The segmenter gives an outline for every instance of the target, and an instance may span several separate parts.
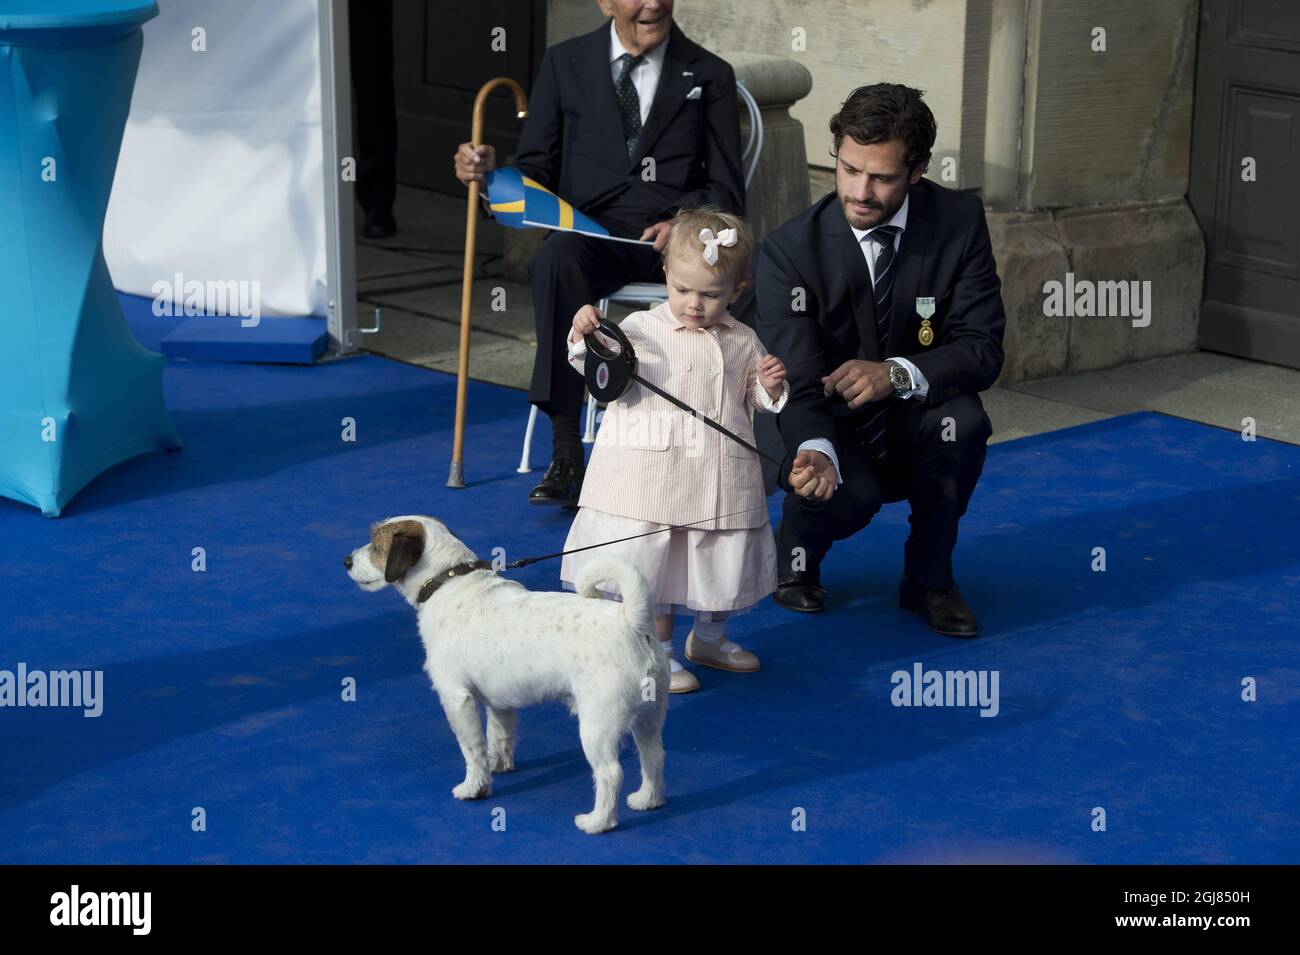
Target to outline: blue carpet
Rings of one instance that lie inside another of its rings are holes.
[[[576,831],[571,816],[591,807],[592,786],[572,718],[556,704],[523,713],[517,774],[499,777],[489,800],[461,804],[449,795],[464,765],[425,676],[413,614],[392,591],[365,595],[345,577],[340,558],[365,541],[370,521],[414,511],[447,518],[482,556],[503,545],[509,559],[559,549],[570,518],[525,504],[535,474],[514,473],[527,407],[521,392],[472,384],[466,491],[446,489],[455,379],[370,356],[313,367],[187,363],[168,365],[163,382],[185,449],[120,464],[85,490],[57,521],[0,500],[0,669],[103,669],[105,709],[97,720],[70,709],[0,709],[0,862],[857,862],[861,861],[1298,862],[1300,560],[1300,448],[1145,413],[994,446],[962,531],[956,575],[986,634],[971,643],[937,637],[895,606],[906,505],[889,506],[865,532],[834,550],[823,572],[832,595],[827,614],[804,618],[768,604],[737,622],[735,636],[760,654],[766,668],[756,676],[699,671],[703,692],[673,699],[667,728],[669,805],[648,815],[622,810],[619,830],[597,838]],[[918,664],[942,670],[998,670],[1001,709],[990,719],[971,708],[893,707],[891,673]],[[516,572],[532,588],[558,587],[556,561]],[[358,702],[340,701],[343,678],[357,679]],[[1093,547],[1106,548],[1107,572],[1091,571]],[[1257,680],[1258,702],[1240,699],[1245,677]],[[206,549],[206,572],[191,571],[194,547]],[[206,811],[206,832],[191,831],[193,808]],[[1106,810],[1106,831],[1092,831],[1094,806]],[[543,465],[550,438],[542,428],[535,463]],[[347,417],[356,420],[356,441],[340,438]],[[494,808],[504,809],[505,831],[493,831]],[[807,831],[791,829],[802,808]],[[635,756],[623,760],[634,785]]]

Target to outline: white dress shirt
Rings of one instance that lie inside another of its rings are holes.
[[[901,245],[902,235],[906,227],[910,196],[906,196],[902,205],[891,219],[876,226],[865,230],[850,227],[859,244],[867,264],[872,286],[875,282],[875,267],[880,248],[879,243],[867,240],[871,233],[885,224],[898,228],[894,238],[895,255]],[[900,398],[924,398],[928,393],[928,382],[918,368],[906,358],[896,356],[885,360],[896,362],[908,370],[915,386],[910,390],[897,393]],[[826,438],[813,438],[800,444],[798,451],[809,450],[820,451],[829,458],[836,472],[837,484],[843,483],[836,454],[831,441]]]
[[[665,38],[659,45],[643,54],[643,60],[632,69],[630,76],[639,100],[641,123],[645,125],[657,88],[662,70],[669,38]],[[613,18],[611,18],[610,32],[611,36],[610,55],[612,79],[616,85],[622,71],[622,64],[618,58],[630,52],[623,45],[617,34]]]

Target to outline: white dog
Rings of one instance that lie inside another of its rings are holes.
[[[513,771],[518,708],[546,700],[564,700],[578,718],[581,743],[594,775],[596,793],[593,811],[575,816],[575,824],[587,833],[605,832],[617,825],[617,802],[623,775],[618,755],[623,735],[630,730],[639,754],[643,782],[626,800],[633,810],[651,810],[664,804],[662,728],[665,722],[669,679],[668,658],[655,634],[650,596],[645,580],[634,567],[617,558],[593,561],[575,583],[578,593],[532,593],[518,583],[497,575],[437,519],[405,515],[373,525],[370,542],[343,559],[351,578],[369,592],[393,584],[417,611],[419,631],[426,650],[426,668],[466,761],[466,778],[451,791],[457,799],[475,799],[490,795],[491,773]],[[621,603],[597,597],[599,583],[614,580],[624,598]],[[478,709],[479,702],[487,707],[486,745]]]

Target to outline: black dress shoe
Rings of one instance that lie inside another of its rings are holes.
[[[565,458],[558,458],[553,460],[541,482],[533,488],[529,495],[529,504],[558,506],[577,507],[585,469],[581,463]]]
[[[363,236],[367,238],[385,238],[392,237],[396,232],[396,225],[395,220],[390,210],[377,210],[366,213],[363,231]]]
[[[820,584],[820,571],[818,566],[802,570],[792,570],[790,558],[793,550],[790,542],[783,542],[783,522],[780,522],[774,532],[778,558],[778,583],[773,599],[779,606],[799,612],[810,613],[821,612],[824,608],[825,590]]]
[[[779,578],[774,600],[778,605],[791,610],[807,613],[821,612],[824,608],[826,590],[819,584],[819,570],[785,571]]]
[[[905,575],[900,582],[899,601],[902,608],[919,614],[930,629],[942,635],[964,638],[976,637],[978,630],[974,614],[962,600],[955,584],[946,590],[933,590],[922,586]]]

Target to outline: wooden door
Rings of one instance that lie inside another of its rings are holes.
[[[1208,244],[1200,329],[1201,348],[1300,368],[1300,3],[1295,0],[1202,0],[1194,112],[1190,199]]]

